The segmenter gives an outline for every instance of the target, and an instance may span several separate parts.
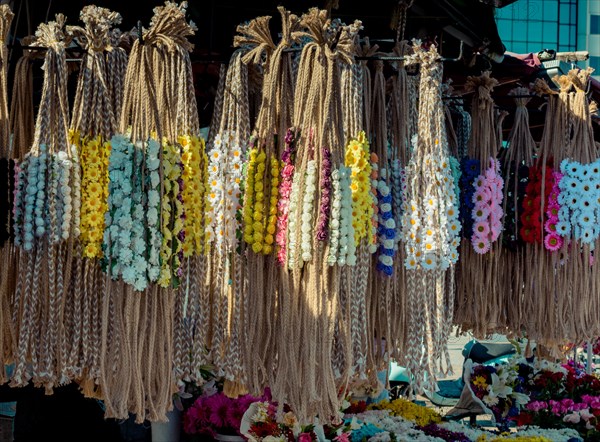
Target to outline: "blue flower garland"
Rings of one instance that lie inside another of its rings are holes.
[[[471,239],[473,232],[473,226],[474,222],[471,214],[474,207],[473,197],[475,190],[473,183],[480,173],[480,165],[478,160],[465,157],[461,161],[462,174],[460,180],[460,186],[461,190],[460,195],[460,219],[463,230],[463,237]]]
[[[377,183],[377,198],[379,207],[377,232],[379,245],[378,250],[378,256],[376,269],[388,276],[393,275],[393,260],[396,244],[395,240],[396,234],[396,224],[393,217],[392,208],[393,198],[389,187],[386,182],[387,173],[386,169],[381,169],[381,178]]]

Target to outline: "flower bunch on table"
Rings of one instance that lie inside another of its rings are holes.
[[[529,384],[531,399],[517,419],[518,424],[533,424],[545,428],[569,428],[575,430],[586,440],[596,440],[593,438],[600,438],[600,381],[596,376],[587,374],[581,367],[570,365],[564,365],[558,370],[541,370],[530,379]]]
[[[490,410],[499,428],[507,428],[509,420],[518,416],[521,408],[529,402],[526,379],[522,370],[530,370],[526,363],[519,362],[515,359],[503,365],[490,365],[474,364],[471,371],[469,386],[474,397],[486,409]]]
[[[502,208],[503,190],[504,183],[500,173],[500,164],[498,160],[490,157],[489,164],[484,173],[478,176],[473,183],[475,190],[473,197],[474,206],[472,210],[473,223],[473,232],[471,240],[475,252],[482,254],[489,252],[493,242],[497,240],[502,230],[502,222],[503,212]]]
[[[600,158],[591,164],[583,164],[568,159],[561,161],[560,172],[564,175],[559,184],[560,192],[558,202],[561,206],[558,215],[557,232],[564,237],[572,237],[584,244],[588,244],[593,247],[594,242],[600,235],[600,229],[596,226],[600,220]]]
[[[253,403],[265,399],[251,396],[252,395],[244,395],[234,399],[228,397],[221,392],[214,392],[214,394],[200,396],[185,413],[183,419],[183,428],[186,433],[192,435],[201,435],[207,437],[213,437],[217,434],[234,435],[241,435],[240,430],[241,422],[244,414]]]
[[[436,411],[414,403],[402,398],[391,401],[386,400],[369,406],[369,409],[374,410],[387,410],[391,416],[399,416],[420,426],[425,426],[432,423],[439,423],[441,420],[441,416]]]
[[[350,442],[351,425],[344,423],[337,425],[321,425],[317,423],[310,425],[301,425],[294,413],[287,406],[283,406],[283,412],[278,415],[278,405],[267,401],[261,401],[250,405],[244,416],[241,430],[242,434],[252,442],[306,442],[327,440],[338,442]]]

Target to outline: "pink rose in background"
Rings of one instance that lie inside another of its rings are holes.
[[[582,419],[586,422],[595,417],[590,411],[588,408],[581,410],[579,413]]]
[[[298,442],[312,442],[312,438],[310,434],[311,433],[301,433],[298,437]]]
[[[563,421],[566,422],[574,424],[578,424],[580,422],[581,418],[579,414],[580,413],[575,412],[575,413],[568,414],[564,416]]]

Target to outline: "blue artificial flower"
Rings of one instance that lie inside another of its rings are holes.
[[[593,242],[594,240],[598,238],[594,235],[594,228],[592,227],[582,227],[580,232],[580,236],[578,239],[584,244],[589,244]]]
[[[380,217],[384,220],[387,220],[392,218],[392,214],[391,211],[388,211],[381,213]]]
[[[393,195],[389,194],[388,195],[380,197],[380,201],[383,203],[392,203],[392,196]]]
[[[393,229],[385,229],[384,235],[385,235],[387,239],[394,239],[395,235],[395,230]]]

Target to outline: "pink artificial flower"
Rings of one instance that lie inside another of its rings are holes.
[[[502,219],[503,213],[502,208],[498,205],[492,205],[491,208],[489,216],[489,220],[491,224],[498,223],[500,224]]]
[[[486,193],[483,187],[481,187],[476,190],[473,195],[472,200],[472,201],[476,206],[481,203],[488,201],[486,194]]]
[[[310,433],[301,433],[298,437],[298,442],[312,442],[312,437]]]
[[[483,187],[485,183],[485,177],[484,175],[480,175],[474,180],[473,185],[475,187],[476,191]]]
[[[551,252],[560,250],[562,248],[563,244],[563,238],[559,235],[556,233],[552,233],[545,236],[544,242],[545,248]]]
[[[490,227],[487,222],[483,221],[479,221],[474,224],[473,229],[474,234],[481,238],[482,237],[487,237],[490,231]]]
[[[336,442],[350,442],[350,437],[349,439],[348,433],[342,433],[333,439]]]
[[[499,222],[492,222],[490,231],[491,233],[491,240],[492,242],[498,239],[503,228],[502,224]]]
[[[478,207],[477,203],[476,205],[472,210],[472,217],[475,222],[482,221],[488,220],[487,219],[490,214],[490,210],[489,206],[483,205]]]
[[[487,168],[484,173],[484,174],[486,181],[491,182],[493,181],[496,176],[496,170],[495,172],[494,168]]]
[[[489,252],[491,245],[489,239],[486,237],[480,237],[475,234],[474,233],[471,239],[475,252],[479,254],[484,254],[488,252]]]
[[[281,174],[282,177],[287,179],[291,179],[293,175],[294,171],[294,165],[290,164],[286,164],[282,169]]]
[[[548,233],[556,233],[556,224],[557,220],[552,220],[554,219],[549,218],[544,224],[545,231]]]
[[[589,265],[592,266],[593,266],[595,259],[594,260],[594,256],[591,252],[589,258]]]

